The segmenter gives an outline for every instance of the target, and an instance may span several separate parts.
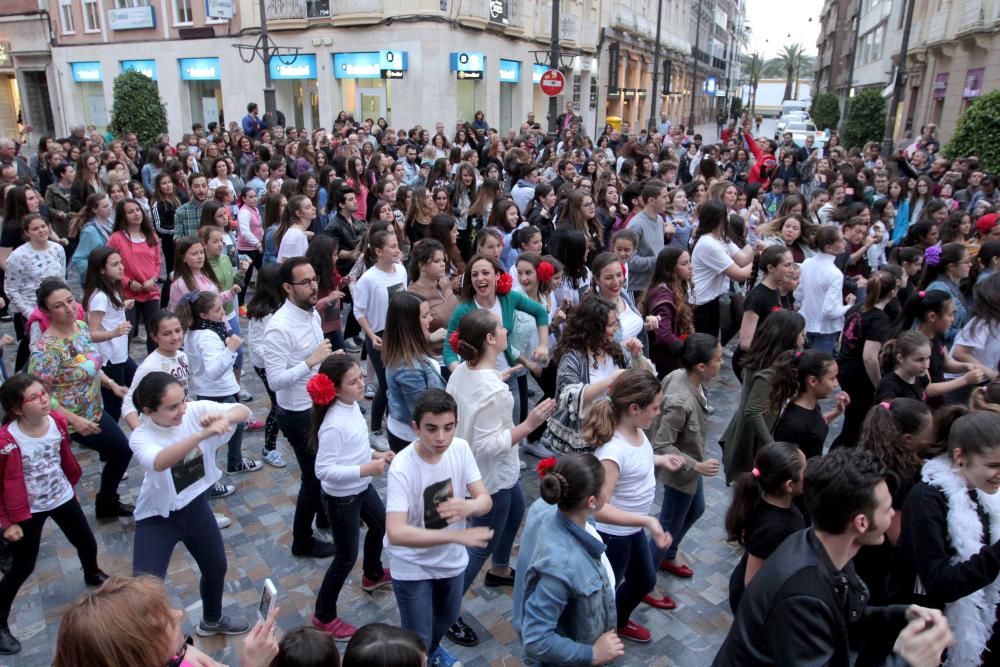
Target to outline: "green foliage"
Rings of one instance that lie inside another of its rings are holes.
[[[821,129],[829,129],[835,132],[840,120],[840,116],[839,101],[835,94],[828,92],[821,92],[814,98],[810,109],[810,113],[817,128]]]
[[[950,158],[966,156],[976,156],[980,159],[981,168],[989,173],[997,173],[1000,168],[1000,144],[995,140],[1000,134],[1000,91],[993,91],[976,99],[960,118],[956,129],[951,139],[944,148],[944,155]]]
[[[157,83],[138,71],[130,70],[122,73],[114,79],[113,90],[113,104],[109,129],[117,137],[124,137],[126,132],[136,132],[140,146],[149,146],[154,144],[158,135],[167,132],[166,109],[161,100]]]
[[[730,117],[734,118],[738,118],[742,112],[743,108],[743,102],[741,98],[734,96],[731,101],[730,106]]]
[[[867,89],[861,91],[849,100],[846,120],[842,137],[844,146],[849,148],[854,147],[862,148],[866,142],[873,141],[881,142],[884,135],[886,119],[886,104],[878,89]]]

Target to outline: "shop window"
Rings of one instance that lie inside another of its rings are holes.
[[[72,0],[60,0],[60,15],[63,34],[71,34],[75,33],[75,28],[73,19],[72,4]]]
[[[100,32],[101,28],[100,15],[100,9],[97,0],[84,0],[83,4],[84,26],[84,31],[89,33],[96,32]]]
[[[173,0],[174,20],[174,25],[185,25],[193,23],[192,0]]]

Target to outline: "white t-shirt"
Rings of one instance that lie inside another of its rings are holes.
[[[480,474],[469,444],[463,439],[456,437],[435,465],[424,461],[417,452],[417,446],[408,446],[396,455],[389,469],[387,487],[386,512],[405,512],[408,525],[427,529],[457,531],[466,529],[466,521],[462,520],[449,524],[441,517],[436,508],[437,504],[456,496],[466,497],[468,485],[480,480]],[[383,544],[388,555],[393,578],[406,581],[450,578],[462,574],[468,562],[467,550],[462,544],[451,543],[425,548],[393,546],[385,536]]]
[[[479,305],[479,309],[488,310],[491,312],[502,322],[502,310],[499,298],[495,298],[493,306],[489,308],[485,308]],[[506,354],[502,353],[497,356],[496,368],[501,373],[502,373],[510,368],[510,365],[506,358]],[[509,335],[512,332],[508,332]]]
[[[105,331],[113,330],[126,320],[124,308],[116,307],[112,304],[107,294],[100,290],[96,290],[90,298],[88,312],[103,312],[102,327]],[[104,360],[105,364],[112,363],[118,364],[124,362],[128,359],[128,335],[121,335],[104,342],[96,343],[96,347]]]
[[[554,288],[553,293],[557,304],[561,306],[566,299],[570,300],[573,306],[578,304],[582,295],[586,294],[591,289],[591,274],[589,269],[587,269],[586,276],[577,282],[575,288],[569,278],[564,277],[562,281]]]
[[[391,272],[384,271],[377,266],[372,266],[364,272],[352,292],[354,300],[354,314],[356,318],[366,317],[372,331],[378,333],[384,330],[386,322],[387,311],[390,298],[397,291],[406,289],[408,283],[406,269],[399,263],[395,263]]]
[[[187,356],[184,351],[178,350],[173,357],[166,356],[157,349],[150,353],[140,364],[136,370],[131,384],[123,400],[122,411],[122,416],[137,412],[133,400],[133,394],[141,380],[150,373],[156,371],[167,372],[180,382],[185,392],[185,401],[189,396],[189,383],[190,367]]]
[[[644,325],[643,318],[625,302],[625,306],[624,311],[618,311],[618,319],[621,333],[624,340],[637,337],[641,334]]]
[[[709,233],[699,239],[694,248],[692,255],[693,301],[695,305],[702,305],[707,303],[727,292],[730,278],[725,275],[724,271],[734,263],[732,256],[739,252],[739,248],[731,242],[724,243]]]
[[[1000,326],[993,325],[978,318],[974,317],[960,330],[955,339],[954,344],[969,347],[976,360],[985,367],[996,369],[1000,360]]]
[[[318,446],[315,462],[315,473],[321,484],[323,492],[333,497],[347,497],[359,494],[369,486],[372,477],[360,476],[360,466],[373,460],[368,437],[368,427],[357,403],[348,405],[337,400],[329,407],[318,432]]]
[[[605,354],[602,362],[596,362],[594,355],[588,354],[588,362],[589,380],[591,384],[602,381],[614,373],[618,369],[613,357],[609,354]],[[607,389],[591,402],[592,404],[598,400],[607,396]]]
[[[32,437],[23,433],[15,420],[10,423],[8,428],[20,451],[24,478],[30,511],[34,514],[52,510],[71,500],[74,495],[73,488],[61,467],[61,447],[62,435],[54,419],[49,415],[47,432],[39,437]]]
[[[639,446],[632,446],[617,430],[612,439],[596,450],[595,454],[600,461],[608,460],[615,462],[619,469],[619,478],[611,497],[609,503],[617,509],[640,516],[648,515],[654,501],[655,491],[654,452],[645,434],[640,431],[643,443]],[[597,527],[599,531],[612,535],[625,536],[639,532],[641,528],[633,526],[618,526],[598,522]]]
[[[615,574],[605,551],[601,553],[600,557],[602,566],[603,566],[610,585],[613,590],[616,585]],[[599,541],[603,542],[603,540],[592,522],[587,521],[584,526],[585,530],[590,536]]]
[[[216,463],[216,451],[227,443],[236,428],[232,425],[224,434],[205,439],[182,460],[169,469],[161,471],[154,470],[154,461],[159,452],[168,446],[202,431],[201,421],[206,415],[228,411],[233,406],[209,401],[193,401],[188,403],[181,425],[174,427],[161,427],[147,417],[142,417],[140,425],[130,436],[129,443],[136,459],[145,471],[134,514],[135,521],[155,516],[169,517],[170,512],[184,508],[221,478],[222,474]]]
[[[277,256],[277,261],[281,262],[288,258],[292,257],[305,256],[308,248],[308,239],[303,231],[295,227],[290,227],[283,236],[280,245]]]

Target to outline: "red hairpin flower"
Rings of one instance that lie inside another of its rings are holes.
[[[509,273],[502,273],[498,278],[496,288],[496,294],[500,296],[509,294],[513,286],[513,280]]]
[[[553,265],[546,261],[541,261],[536,270],[538,281],[541,283],[547,282],[552,279],[555,273],[555,269]]]
[[[307,391],[315,404],[321,406],[329,405],[336,397],[336,389],[334,384],[330,378],[324,373],[317,373],[307,383]]]
[[[458,330],[454,330],[451,334],[449,338],[449,343],[452,349],[458,354],[459,338],[459,334]]]
[[[677,335],[678,340],[682,342],[683,342],[688,338],[688,334],[682,334],[678,336]]]
[[[784,309],[779,305],[776,305],[771,308],[771,312],[778,312]]]
[[[558,461],[555,457],[551,457],[540,460],[536,467],[539,477],[542,478],[555,467]]]

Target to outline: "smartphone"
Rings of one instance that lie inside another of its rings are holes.
[[[275,586],[270,578],[266,578],[263,585],[261,597],[258,609],[258,617],[262,622],[269,616],[275,605],[277,592]]]

